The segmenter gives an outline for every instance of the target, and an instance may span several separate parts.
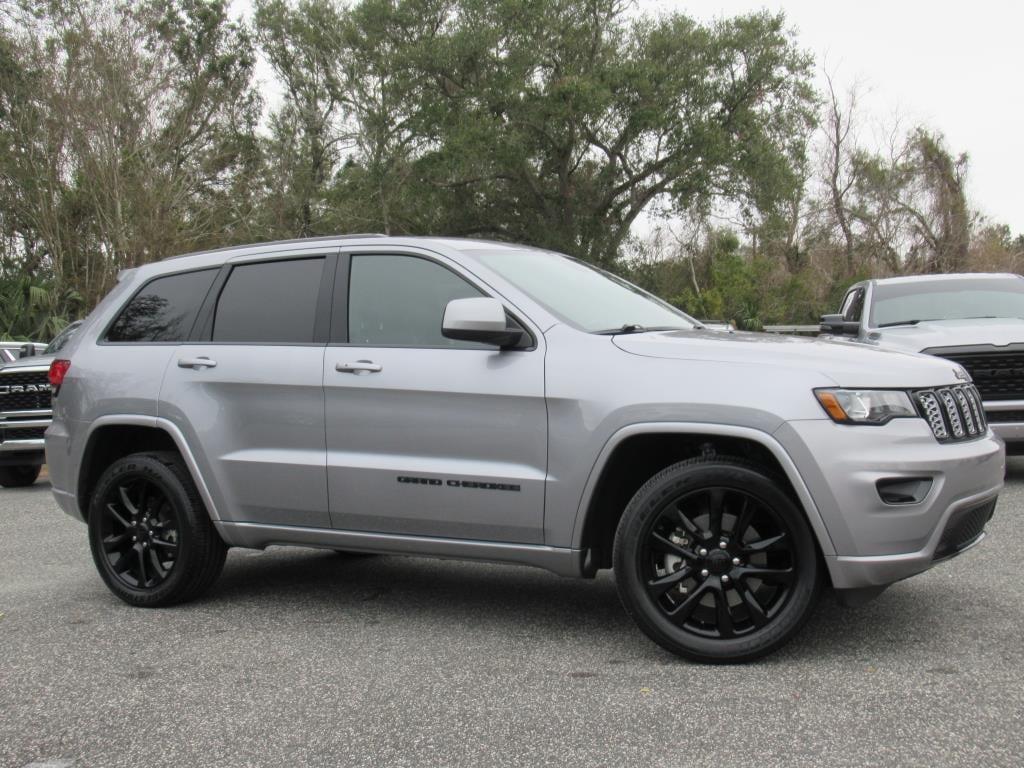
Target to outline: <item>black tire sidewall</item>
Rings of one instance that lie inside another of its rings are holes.
[[[754,467],[725,459],[683,461],[662,471],[640,489],[625,509],[616,534],[613,553],[615,578],[624,607],[641,629],[659,645],[683,657],[702,662],[723,663],[748,661],[766,655],[785,643],[798,631],[812,611],[819,589],[821,573],[816,542],[804,516],[774,478]],[[646,589],[641,555],[644,536],[668,500],[709,486],[730,488],[754,495],[784,519],[793,536],[798,576],[785,606],[767,625],[751,634],[732,639],[703,638],[682,629],[671,622],[651,600]]]
[[[134,455],[117,460],[103,473],[94,490],[90,504],[88,520],[90,546],[97,569],[109,589],[122,600],[136,606],[159,606],[172,604],[183,599],[189,590],[194,565],[197,531],[197,514],[207,515],[204,508],[196,509],[192,495],[172,469],[155,457],[148,455]],[[147,589],[137,589],[122,581],[114,572],[103,551],[101,518],[104,513],[103,506],[110,491],[119,484],[134,478],[147,480],[155,484],[165,495],[172,507],[176,518],[178,535],[178,555],[170,576],[158,586]]]
[[[18,488],[31,486],[35,483],[41,473],[42,465],[15,465],[11,466],[0,467],[0,486],[8,488]]]

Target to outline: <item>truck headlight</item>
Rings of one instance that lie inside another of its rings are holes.
[[[882,425],[895,418],[918,417],[918,414],[906,392],[897,390],[822,389],[821,389],[817,389],[814,394],[826,412],[836,423]]]

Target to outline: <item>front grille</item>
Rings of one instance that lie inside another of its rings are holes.
[[[989,423],[1007,423],[1024,422],[1024,410],[1007,410],[1005,411],[989,411],[986,415]]]
[[[0,368],[0,413],[12,411],[35,410],[49,410],[52,406],[52,400],[47,370],[29,371],[14,370],[10,371],[4,371]]]
[[[922,416],[928,423],[934,435],[939,442],[956,442],[978,438],[986,433],[987,424],[979,393],[973,385],[967,384],[915,391],[912,396]]]
[[[947,523],[941,537],[934,556],[936,560],[951,556],[973,543],[982,533],[986,525],[993,515],[996,503],[994,499],[981,505],[961,510],[953,514]]]
[[[0,428],[0,443],[18,440],[44,440],[46,427],[18,428],[9,428]]]
[[[923,350],[926,354],[932,354],[962,365],[968,372],[984,400],[1007,400],[1024,399],[1024,344],[1016,344],[998,348],[989,345],[972,347],[934,348]]]

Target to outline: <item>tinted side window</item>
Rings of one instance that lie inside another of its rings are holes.
[[[349,341],[354,344],[476,348],[486,348],[486,345],[448,339],[442,336],[441,330],[444,312],[448,302],[454,299],[479,297],[485,295],[450,270],[432,261],[410,256],[357,256],[352,257],[350,277],[349,318]]]
[[[217,273],[216,268],[158,278],[147,284],[124,308],[107,333],[106,340],[113,342],[179,342],[187,340],[197,313]]]
[[[233,268],[220,294],[215,311],[212,337],[214,342],[263,343],[309,343],[313,341],[316,307],[325,259],[315,258],[286,260],[239,265]]]

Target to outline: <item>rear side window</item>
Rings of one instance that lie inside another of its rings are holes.
[[[212,339],[216,342],[253,343],[309,343],[313,341],[317,301],[326,259],[320,258],[295,259],[239,265],[233,268],[220,294],[215,312]]]
[[[434,262],[417,257],[381,255],[352,257],[350,276],[349,323],[349,343],[364,345],[390,345],[418,347],[488,348],[484,345],[445,338],[441,332],[444,313],[448,302],[454,299],[479,297],[485,295],[450,270]]]
[[[181,342],[187,340],[199,309],[217,273],[216,268],[172,275],[153,280],[137,293],[123,310],[108,331],[106,340],[112,342]]]

